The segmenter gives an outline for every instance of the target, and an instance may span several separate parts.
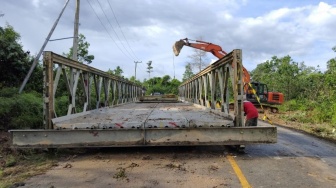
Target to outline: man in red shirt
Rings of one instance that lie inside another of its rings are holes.
[[[258,111],[256,107],[249,101],[248,102],[245,98],[243,102],[244,111],[244,115],[246,115],[245,127],[246,126],[257,126],[258,120]]]

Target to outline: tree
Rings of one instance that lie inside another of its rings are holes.
[[[331,59],[327,62],[327,69],[326,73],[329,74],[335,74],[336,72],[336,57]],[[335,52],[336,52],[336,46],[331,49]]]
[[[207,54],[207,52],[205,51],[193,48],[193,54],[188,56],[189,59],[191,59],[191,62],[188,62],[191,66],[192,69],[196,69],[197,72],[199,72],[208,65],[207,64],[206,62],[208,61]],[[199,40],[202,40],[202,37],[199,37]]]
[[[135,76],[131,76],[129,80],[132,82],[136,83],[137,84],[142,85],[142,84],[139,80],[135,80]]]
[[[178,87],[181,83],[179,80],[175,79],[171,80],[170,76],[168,75],[166,75],[162,77],[154,77],[150,79],[146,80],[145,78],[143,85],[148,87],[146,93],[147,95],[152,93],[157,92],[164,94],[178,94]],[[148,86],[151,85],[151,87]]]
[[[184,71],[182,82],[183,82],[189,79],[194,76],[194,73],[192,71],[191,65],[192,64],[188,63],[187,64],[185,67],[185,73]]]
[[[193,49],[194,53],[194,54],[188,56],[191,60],[190,65],[191,63],[192,68],[194,68],[199,72],[204,68],[205,68],[207,64],[205,63],[207,59],[207,55],[206,53],[208,52],[196,49]]]
[[[257,68],[251,71],[251,76],[253,80],[267,84],[270,91],[275,91],[284,93],[286,100],[294,99],[300,96],[304,96],[305,95],[304,91],[308,92],[306,90],[309,84],[306,76],[317,71],[312,67],[307,67],[303,62],[299,63],[294,61],[289,55],[279,58],[277,56],[273,56],[272,59],[258,65]]]
[[[119,67],[121,66],[118,66],[113,70],[110,69],[106,72],[112,75],[118,76],[121,77],[123,72],[123,70]]]
[[[123,71],[120,67],[121,66],[117,66],[115,70],[114,68],[114,73],[116,76],[120,76],[121,78]]]
[[[327,70],[325,72],[324,77],[324,81],[325,91],[328,91],[324,94],[331,96],[332,97],[336,94],[335,90],[336,86],[336,58],[331,58],[327,63]],[[336,47],[334,47],[333,50],[334,51],[336,52]]]
[[[94,59],[94,55],[89,55],[89,54],[88,50],[90,45],[86,40],[85,42],[86,38],[83,34],[79,34],[78,39],[78,50],[77,54],[78,58],[78,61],[82,63],[86,62],[88,64],[92,63],[92,62]],[[68,58],[72,59],[73,55],[73,47],[71,47],[68,54],[62,54]]]
[[[169,75],[166,75],[162,77],[161,81],[161,85],[163,86],[167,86],[168,85],[171,78]]]
[[[169,82],[169,86],[168,93],[175,94],[177,95],[178,93],[178,87],[182,84],[180,83],[182,82],[177,79],[173,79]]]
[[[28,51],[25,52],[22,48],[23,48],[19,41],[20,41],[20,35],[14,30],[12,26],[6,24],[6,28],[0,27],[0,88],[5,87],[17,87],[21,84],[29,70],[33,62],[33,57],[30,56],[30,52]],[[42,68],[39,64],[31,76],[30,80],[27,85],[26,89],[33,89],[37,91],[42,92]]]
[[[148,65],[147,68],[147,72],[149,73],[149,77],[150,79],[150,74],[153,70],[152,71],[153,67],[151,66],[152,62],[153,61],[150,61],[146,64]]]

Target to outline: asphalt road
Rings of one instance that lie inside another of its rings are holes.
[[[284,128],[278,127],[278,141],[276,144],[264,145],[251,145],[246,147],[244,154],[238,155],[235,159],[247,179],[252,187],[323,187],[327,188],[332,187],[336,187],[336,144],[328,142],[312,136]]]
[[[88,149],[83,153],[79,153],[70,159],[60,161],[58,166],[49,171],[45,174],[34,177],[26,181],[25,187],[141,187],[258,187],[263,188],[274,187],[299,188],[316,187],[329,188],[336,187],[336,144],[321,140],[312,136],[284,128],[278,127],[278,142],[274,144],[268,144],[248,145],[242,153],[234,150],[230,147],[220,146],[165,147],[113,148]],[[120,174],[123,170],[124,174]],[[124,175],[124,177],[116,175]]]

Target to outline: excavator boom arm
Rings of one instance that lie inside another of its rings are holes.
[[[173,46],[173,50],[176,56],[178,56],[183,46],[188,46],[193,48],[202,50],[208,52],[210,52],[219,59],[223,57],[227,54],[225,51],[223,51],[221,47],[215,44],[210,43],[208,42],[197,40],[194,41],[197,43],[190,43],[188,38],[187,38],[177,41]]]
[[[188,46],[197,49],[202,50],[208,52],[210,52],[219,59],[224,57],[227,53],[218,45],[203,41],[199,40],[192,40],[196,42],[194,43],[190,43],[188,38],[186,38],[178,41],[173,45],[173,49],[175,56],[178,56],[183,46]],[[250,76],[247,70],[243,66],[243,75],[244,75],[243,79],[244,83],[249,83],[250,81]]]

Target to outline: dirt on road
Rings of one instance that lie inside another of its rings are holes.
[[[197,187],[239,187],[239,181],[235,175],[233,170],[226,158],[227,154],[223,146],[211,146],[209,147],[169,147],[113,148],[88,149],[78,150],[72,155],[62,159],[58,164],[49,171],[42,175],[34,177],[26,181],[24,187],[29,187],[33,188],[42,187],[104,187]]]

